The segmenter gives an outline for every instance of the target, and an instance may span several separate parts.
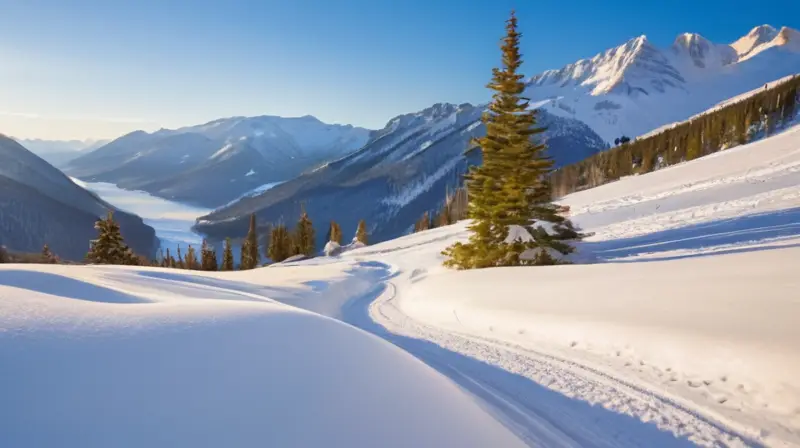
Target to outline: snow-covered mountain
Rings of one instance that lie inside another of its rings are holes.
[[[73,160],[66,169],[69,174],[86,181],[100,181],[114,183],[123,188],[143,190],[161,197],[215,207],[230,201],[263,184],[286,180],[322,163],[342,156],[362,146],[369,137],[371,131],[351,126],[326,124],[311,116],[292,118],[262,116],[258,117],[235,117],[216,120],[205,124],[172,130],[165,129],[152,133],[137,131],[119,138],[90,153]]]
[[[618,47],[610,49],[588,59],[583,59],[557,70],[549,70],[531,78],[526,93],[543,108],[554,114],[583,120],[608,142],[623,135],[634,137],[665,124],[685,119],[721,101],[779,78],[800,72],[800,32],[787,27],[777,30],[767,24],[756,28],[730,45],[713,43],[698,34],[686,33],[679,35],[669,48],[657,48],[644,36],[637,37]]]
[[[275,221],[293,222],[297,218],[302,203],[321,231],[329,220],[337,220],[348,233],[354,231],[359,218],[367,221],[372,238],[377,241],[395,237],[408,231],[425,210],[436,210],[443,202],[447,189],[459,185],[469,163],[479,163],[480,155],[476,152],[467,158],[464,154],[471,139],[486,133],[480,118],[484,107],[469,105],[437,104],[427,109],[394,118],[365,145],[355,152],[261,193],[247,196],[200,219],[197,229],[215,239],[243,236],[247,229],[246,217],[256,212],[262,222]],[[543,110],[539,115],[538,123],[548,129],[544,134],[550,153],[558,164],[567,164],[583,159],[607,147],[601,138],[581,121],[552,115]],[[318,239],[324,238],[324,232],[319,232]]]
[[[56,140],[34,139],[27,139],[13,138],[23,146],[49,163],[57,167],[61,167],[65,166],[72,160],[78,157],[102,146],[109,142],[109,140],[96,140],[92,139],[84,140]]]
[[[10,138],[0,135],[0,243],[13,250],[39,252],[45,243],[64,259],[77,260],[83,259],[91,239],[95,238],[94,222],[114,207],[76,184],[54,167]],[[138,216],[117,210],[115,215],[126,241],[138,254],[153,256],[158,245],[153,228],[146,226]]]

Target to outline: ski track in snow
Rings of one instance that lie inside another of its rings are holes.
[[[495,340],[436,328],[413,320],[395,306],[396,299],[401,290],[391,279],[409,274],[405,270],[386,264],[372,272],[379,286],[369,294],[351,303],[351,310],[344,314],[343,320],[394,343],[450,378],[487,405],[490,412],[531,446],[597,447],[724,446],[734,447],[761,446],[756,441],[704,416],[689,405],[640,385],[634,384],[580,363]],[[411,279],[426,275],[420,269],[410,273]]]

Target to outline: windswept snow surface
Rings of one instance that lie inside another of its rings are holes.
[[[148,268],[1,265],[0,270],[0,361],[3,379],[0,385],[0,447],[223,447],[452,447],[525,446],[446,377],[393,345],[343,323],[266,299],[265,295],[289,301],[304,295],[313,304],[316,290],[348,280],[338,269],[312,268],[288,275],[269,269],[233,274],[202,275]],[[269,287],[254,287],[255,292],[245,292],[240,285],[267,280]],[[342,291],[356,291],[359,285],[342,286]]]
[[[441,267],[441,249],[467,237],[465,222],[326,257],[281,264],[248,272],[209,273],[133,268],[0,265],[0,359],[5,381],[0,384],[0,446],[122,445],[411,446],[662,447],[685,446],[800,446],[800,301],[800,193],[800,126],[759,142],[568,196],[573,220],[594,235],[580,245],[580,251],[603,262],[591,265],[451,271]]]
[[[498,417],[533,446],[678,446],[691,443],[708,446],[800,446],[800,328],[797,324],[800,253],[800,125],[771,138],[642,176],[636,176],[566,197],[576,223],[595,234],[579,247],[606,263],[542,268],[511,268],[458,272],[442,268],[440,251],[452,242],[466,239],[465,223],[428,231],[347,253],[343,258],[384,263],[386,286],[369,306],[369,316],[381,326],[374,330],[424,360],[488,403]]]

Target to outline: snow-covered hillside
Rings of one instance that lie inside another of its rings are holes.
[[[730,45],[713,43],[698,34],[686,33],[679,35],[668,49],[657,48],[643,35],[588,59],[583,59],[557,70],[550,70],[532,77],[526,93],[549,112],[583,121],[608,142],[623,135],[635,137],[665,124],[683,120],[710,107],[719,102],[779,78],[800,72],[800,32],[784,26],[780,31],[766,25],[752,29],[750,33]]]
[[[269,276],[270,285],[255,294],[230,289],[231,284],[257,280],[263,273],[257,271],[238,275],[192,275],[156,269],[0,265],[0,358],[3,380],[0,386],[0,446],[17,448],[57,446],[86,447],[266,446],[283,447],[444,447],[525,446],[471,398],[440,374],[391,344],[337,321],[283,305],[263,296],[283,299],[301,295],[314,296],[314,291],[346,281],[347,276],[336,269],[309,269],[291,276]]]
[[[215,273],[121,267],[0,266],[0,360],[6,380],[0,388],[0,445],[35,446],[73,442],[82,446],[122,445],[255,444],[286,446],[541,446],[553,447],[800,446],[800,336],[797,268],[800,256],[800,125],[767,139],[565,197],[574,221],[596,234],[580,245],[582,253],[595,255],[600,263],[533,268],[503,268],[456,272],[441,267],[441,249],[466,237],[465,222],[326,257],[243,272]],[[336,320],[390,341],[394,347]]]
[[[574,221],[595,234],[580,246],[606,264],[452,272],[441,267],[441,249],[467,235],[463,224],[423,232],[346,254],[356,260],[379,260],[387,265],[387,288],[370,309],[370,315],[394,334],[433,341],[443,349],[477,359],[517,375],[505,379],[468,362],[447,361],[464,376],[493,385],[487,400],[497,404],[503,417],[515,421],[560,415],[557,426],[565,438],[583,446],[587,432],[602,432],[607,421],[575,408],[518,383],[521,376],[567,396],[654,423],[657,427],[700,444],[800,446],[798,411],[800,404],[800,331],[794,321],[800,310],[796,297],[800,286],[796,271],[800,258],[800,125],[774,137],[688,163],[567,196],[562,202],[571,206]],[[547,439],[541,444],[554,447],[567,442]],[[659,445],[640,441],[642,447]],[[597,440],[585,444],[603,446]]]

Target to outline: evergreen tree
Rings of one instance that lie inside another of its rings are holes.
[[[308,256],[313,256],[316,251],[315,246],[315,233],[312,222],[309,218],[307,213],[303,210],[295,232],[296,253]]]
[[[185,259],[185,268],[191,270],[198,270],[199,268],[196,252],[194,248],[189,244],[187,251]]]
[[[354,239],[359,242],[363,244],[368,244],[368,237],[365,220],[363,219],[359,221],[355,237]]]
[[[275,263],[281,262],[291,256],[293,251],[293,240],[287,227],[283,224],[278,224],[272,228],[269,247],[268,257]]]
[[[169,248],[167,248],[165,262],[167,268],[175,268],[176,264],[175,259],[171,256]]]
[[[536,143],[533,137],[543,132],[543,128],[536,127],[536,112],[528,108],[528,101],[521,97],[525,87],[524,76],[517,72],[522,62],[519,47],[520,34],[517,30],[517,20],[513,12],[506,26],[507,34],[501,44],[503,69],[493,69],[493,79],[487,86],[496,92],[482,119],[486,127],[486,136],[475,140],[476,147],[481,149],[483,156],[482,166],[472,167],[466,177],[470,197],[469,216],[473,221],[469,228],[472,232],[468,243],[458,243],[443,252],[450,259],[444,264],[462,269],[529,264],[521,255],[530,249],[554,249],[565,254],[573,250],[564,240],[577,236],[571,229],[571,225],[559,214],[556,206],[551,203],[551,184],[546,178],[554,162],[544,155],[545,145]],[[558,235],[536,232],[521,241],[507,241],[511,226],[519,226],[525,229],[539,221],[554,222]],[[632,158],[627,136],[620,139],[622,149]],[[632,161],[626,168],[631,169]]]
[[[335,221],[331,221],[329,232],[330,234],[328,240],[333,241],[339,244],[341,244],[342,237],[342,233],[341,228]]]
[[[90,250],[86,257],[87,263],[104,264],[132,264],[134,256],[125,243],[121,234],[119,226],[113,219],[113,212],[109,211],[106,218],[100,218],[95,224],[95,228],[98,232],[98,238],[90,242]]]
[[[218,269],[216,252],[215,252],[214,248],[208,245],[205,238],[202,243],[201,250],[201,269],[205,271],[217,271]]]
[[[430,223],[430,219],[429,214],[426,210],[420,219],[415,223],[415,227],[414,231],[419,232],[427,230],[431,228]]]
[[[249,231],[242,245],[240,263],[240,270],[246,270],[256,268],[260,260],[256,220],[255,214],[251,214],[250,219]]]
[[[46,243],[43,247],[42,252],[42,257],[44,262],[53,264],[58,263],[58,257],[53,254],[49,248],[47,244]]]
[[[185,265],[183,257],[181,251],[180,245],[178,245],[177,250],[177,258],[176,262],[175,267],[179,269],[185,269]]]
[[[223,258],[221,267],[220,271],[234,271],[234,260],[233,256],[231,243],[230,238],[226,238],[224,245]]]

